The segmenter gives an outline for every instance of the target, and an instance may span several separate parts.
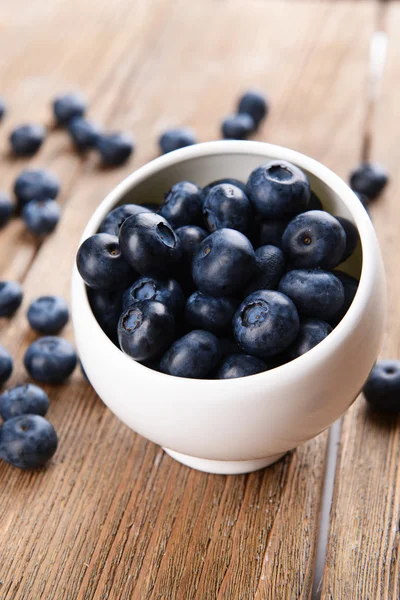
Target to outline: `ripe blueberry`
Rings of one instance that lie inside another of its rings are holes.
[[[27,313],[28,322],[32,328],[39,333],[45,335],[53,335],[59,333],[69,320],[69,310],[66,302],[61,296],[41,296],[32,302],[29,307]]]
[[[53,426],[43,417],[39,415],[32,414],[15,417],[10,419],[5,422],[0,430],[0,458],[17,468],[26,469],[35,469],[43,466],[54,454],[57,448],[58,440],[56,432]]]
[[[340,223],[346,235],[346,243],[345,250],[342,257],[340,262],[343,262],[352,255],[359,241],[359,234],[357,229],[355,225],[350,221],[344,217],[336,216],[336,220]]]
[[[218,340],[210,331],[194,330],[173,343],[161,360],[160,367],[162,372],[179,377],[194,378],[204,378],[216,367],[220,359],[220,349]]]
[[[257,90],[249,90],[240,97],[238,105],[238,113],[244,113],[250,115],[253,119],[256,129],[263,119],[268,115],[269,107],[269,102],[267,97],[261,92]]]
[[[365,195],[368,199],[372,200],[379,196],[388,183],[389,179],[388,173],[381,165],[374,163],[362,163],[350,173],[350,187],[359,194]]]
[[[20,385],[9,389],[0,396],[0,414],[4,421],[19,416],[26,414],[37,414],[43,416],[47,413],[49,406],[49,399],[44,390],[33,384]]]
[[[185,147],[196,144],[197,140],[194,131],[190,128],[180,127],[167,130],[160,136],[159,141],[159,146],[162,153],[165,154],[183,147]]]
[[[152,212],[144,206],[133,204],[126,204],[117,207],[110,212],[105,218],[99,228],[99,233],[105,233],[118,236],[120,228],[125,220],[129,217],[143,212]]]
[[[14,153],[19,156],[33,156],[40,148],[46,136],[46,130],[42,125],[34,124],[27,124],[15,128],[11,133],[9,140]]]
[[[22,301],[23,294],[21,285],[15,281],[0,281],[0,317],[8,317],[12,316],[19,307]]]
[[[381,360],[375,364],[365,385],[363,391],[366,400],[373,409],[384,412],[393,413],[400,413],[400,360]]]
[[[151,300],[160,302],[166,306],[173,314],[177,314],[183,309],[184,303],[184,297],[182,289],[178,282],[172,279],[156,279],[148,277],[141,277],[130,286],[123,294],[123,311],[138,300]]]
[[[218,379],[229,379],[245,377],[263,372],[267,370],[267,364],[259,358],[249,355],[235,353],[225,358],[221,364],[218,371],[217,376]]]
[[[101,157],[103,164],[113,166],[121,165],[126,162],[134,150],[135,146],[134,141],[131,135],[127,133],[112,133],[99,136],[96,143],[96,147]]]
[[[284,253],[278,247],[270,245],[262,246],[255,251],[256,261],[256,272],[245,292],[246,296],[254,291],[262,289],[276,289],[276,288],[286,269],[286,261]]]
[[[203,240],[208,236],[208,232],[200,227],[192,225],[187,225],[174,230],[179,239],[181,244],[183,261],[187,266],[191,266],[193,257]]]
[[[54,231],[57,225],[61,215],[61,210],[59,205],[54,199],[43,199],[39,200],[32,200],[22,208],[22,216],[27,229],[33,234],[37,236],[44,236],[48,235]]]
[[[60,190],[60,185],[59,181],[55,175],[49,171],[42,169],[38,170],[26,169],[20,173],[15,182],[14,187],[14,192],[20,206],[23,206],[27,203],[33,200],[41,200],[51,198],[56,198]]]
[[[248,113],[244,113],[227,116],[223,121],[221,125],[221,129],[222,135],[225,139],[229,139],[244,140],[254,131],[256,127],[255,123],[253,119]]]
[[[87,109],[87,103],[83,96],[79,93],[69,93],[64,95],[63,95],[56,98],[53,103],[53,110],[55,119],[59,125],[66,125],[72,119],[76,117],[83,117]]]
[[[92,236],[85,240],[79,248],[76,261],[78,270],[85,283],[90,287],[97,289],[109,289],[119,287],[125,283],[131,281],[134,276],[132,269],[121,253],[118,237],[103,233],[99,233]]]
[[[174,228],[186,225],[201,224],[202,220],[202,209],[201,188],[195,184],[187,181],[182,181],[174,184],[165,196],[158,213],[165,218]]]
[[[53,336],[40,337],[28,347],[24,357],[24,364],[27,371],[34,380],[44,383],[53,384],[63,383],[72,373],[75,368],[77,361],[76,353],[71,343],[61,337]]]
[[[196,291],[187,299],[185,309],[185,318],[188,324],[194,328],[207,330],[217,334],[222,332],[230,327],[234,313],[237,307],[237,303],[232,297],[217,297],[207,296],[200,291]]]
[[[99,125],[82,117],[73,117],[68,124],[68,130],[72,140],[77,150],[82,151],[92,148],[96,145],[101,134],[101,129]]]
[[[234,229],[246,234],[250,228],[252,217],[252,208],[249,200],[245,193],[239,188],[230,184],[219,184],[211,188],[204,200],[203,207],[203,213],[205,222],[208,229],[211,232],[224,228]]]
[[[289,362],[290,361],[306,353],[327,337],[332,330],[332,327],[324,321],[316,319],[309,318],[303,320],[300,324],[299,334],[293,343],[285,352],[285,356]]]

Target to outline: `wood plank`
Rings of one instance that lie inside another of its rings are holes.
[[[321,598],[328,600],[339,598],[350,600],[364,598],[398,599],[400,595],[399,563],[400,535],[400,419],[380,417],[369,412],[361,396],[344,418],[337,469],[327,559]],[[387,21],[389,37],[388,60],[384,78],[383,93],[379,104],[372,145],[372,158],[384,164],[391,172],[392,183],[383,196],[370,209],[381,246],[387,273],[389,303],[386,335],[381,355],[385,358],[400,358],[400,332],[398,291],[400,287],[400,274],[397,266],[400,210],[398,200],[400,188],[400,176],[398,168],[400,152],[394,126],[398,112],[397,93],[400,79],[400,41],[397,33],[400,26],[400,7],[396,2],[388,5]]]
[[[308,598],[311,590],[327,437],[324,433],[267,470],[245,476],[227,477],[206,475],[183,467],[117,421],[77,371],[68,385],[49,389],[52,401],[49,417],[60,434],[60,447],[47,471],[26,474],[0,464],[0,546],[2,550],[0,574],[2,600],[100,598],[124,600],[129,598],[248,599]],[[373,21],[372,5],[363,3],[325,4],[280,2],[254,3],[250,12],[246,1],[191,3],[190,11],[173,1],[149,5],[150,19],[162,24],[162,31],[144,27],[140,30],[146,58],[117,93],[114,89],[115,70],[106,87],[115,104],[109,123],[134,130],[140,142],[134,166],[156,155],[155,136],[167,124],[191,124],[199,131],[201,140],[217,138],[220,117],[233,109],[233,100],[240,90],[255,84],[269,90],[275,107],[259,138],[291,146],[317,156],[342,173],[357,154],[362,114],[357,108],[365,73],[368,37]],[[118,171],[96,170],[96,159],[89,158],[69,194],[58,232],[43,243],[24,281],[24,307],[1,333],[1,339],[17,359],[13,382],[25,381],[22,355],[32,337],[23,312],[31,299],[41,293],[69,293],[69,276],[82,227],[102,197],[131,167]],[[126,15],[125,35],[134,24],[136,13]],[[107,48],[96,45],[99,65]],[[159,11],[169,6],[168,18]]]

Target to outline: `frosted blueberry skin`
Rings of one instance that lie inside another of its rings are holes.
[[[187,323],[192,327],[198,329],[203,329],[214,333],[219,334],[229,329],[231,325],[232,319],[238,304],[236,300],[230,297],[216,297],[208,296],[197,290],[187,299],[185,307],[185,318]]]
[[[256,126],[252,117],[246,113],[228,115],[223,121],[221,125],[221,132],[224,139],[230,139],[243,140],[248,138],[251,133],[255,130]]]
[[[3,385],[10,377],[13,370],[13,360],[11,356],[7,350],[0,344],[0,385]]]
[[[180,148],[189,146],[197,143],[197,139],[194,132],[191,128],[180,127],[178,128],[174,128],[167,130],[160,136],[159,141],[159,145],[160,149],[163,154],[176,150]]]
[[[0,281],[0,317],[11,317],[16,311],[22,303],[23,294],[21,285],[15,281]]]
[[[178,282],[172,279],[159,279],[148,277],[141,277],[132,284],[123,294],[123,310],[124,310],[139,300],[151,300],[163,303],[173,314],[178,314],[183,308],[185,301],[184,295],[181,287]]]
[[[370,200],[376,199],[382,192],[388,183],[389,181],[389,176],[387,171],[380,165],[376,163],[360,163],[350,174],[350,186],[353,191],[366,197]]]
[[[47,413],[49,406],[49,398],[45,391],[33,384],[28,384],[16,386],[5,391],[0,397],[0,415],[4,421],[19,416],[26,414],[37,414],[43,416]]]
[[[310,318],[301,321],[298,335],[293,344],[286,350],[284,354],[286,361],[290,361],[295,359],[304,354],[320,343],[324,339],[328,336],[332,329],[330,325],[324,321]]]
[[[53,102],[53,113],[57,123],[62,126],[68,124],[74,117],[82,117],[85,115],[87,108],[87,103],[84,97],[80,93],[76,92],[74,93],[67,93],[56,98]]]
[[[30,376],[35,380],[42,383],[55,384],[60,384],[67,380],[75,368],[77,363],[77,358],[76,353],[72,345],[66,340],[60,337],[54,336],[46,336],[38,339],[29,346],[24,357],[24,365]]]
[[[118,236],[120,228],[125,220],[129,217],[138,214],[145,212],[153,212],[145,206],[134,204],[126,204],[117,207],[111,211],[110,211],[101,224],[99,229],[99,233],[106,233],[112,235]]]
[[[395,414],[400,412],[400,360],[381,360],[375,364],[365,385],[363,391],[366,400],[370,406],[374,410],[391,414]]]
[[[32,200],[22,208],[22,217],[27,228],[34,236],[46,236],[53,232],[57,226],[61,216],[61,209],[58,203],[53,199],[44,199],[40,200]]]
[[[192,182],[186,181],[182,181],[175,184],[167,193],[159,209],[159,214],[165,218],[170,223],[172,227],[177,228],[186,225],[202,225],[202,207],[201,188]]]
[[[286,259],[284,253],[277,246],[267,245],[259,248],[255,251],[256,261],[256,272],[245,292],[246,296],[257,290],[264,289],[276,289],[280,280],[284,274],[286,269]]]
[[[194,330],[174,342],[161,360],[160,367],[162,372],[179,377],[194,378],[205,378],[217,365],[221,356],[218,338],[209,331]]]
[[[102,161],[105,166],[119,166],[125,163],[134,151],[135,149],[135,144],[133,138],[129,133],[119,132],[104,134],[100,134],[96,142],[95,146],[99,153]]]
[[[346,243],[344,252],[340,262],[344,262],[346,260],[352,255],[355,250],[360,239],[358,231],[355,225],[350,221],[344,217],[336,216],[337,221],[340,223],[345,232],[346,236]]]
[[[228,379],[245,377],[263,372],[267,370],[267,364],[262,360],[254,356],[243,354],[238,354],[236,353],[225,358],[218,369],[217,375],[217,379]]]
[[[47,133],[44,126],[37,124],[26,124],[16,128],[11,132],[9,140],[13,151],[17,156],[27,156],[25,157],[33,156],[39,150],[45,139]]]
[[[110,289],[119,287],[126,282],[132,281],[134,277],[134,273],[122,254],[117,237],[103,233],[99,233],[87,238],[81,245],[78,251],[76,262],[78,270],[82,278],[88,286],[97,289]]]
[[[258,90],[249,90],[240,97],[238,104],[237,112],[247,114],[251,116],[257,129],[261,122],[267,117],[269,110],[269,101],[267,96]]]
[[[55,199],[58,195],[60,191],[60,184],[58,178],[50,171],[43,169],[24,169],[16,179],[14,185],[14,193],[18,201],[18,205],[22,207],[27,203],[33,200],[41,200],[50,198]]]
[[[45,335],[53,335],[59,333],[69,320],[69,311],[67,302],[61,296],[41,296],[32,302],[29,307],[27,313],[28,322],[32,328],[39,333]]]
[[[43,416],[33,414],[11,418],[4,423],[0,430],[0,458],[15,467],[23,469],[35,469],[43,466],[54,454],[57,448],[58,442],[58,438],[55,429]]]
[[[203,206],[203,211],[204,221],[209,231],[213,232],[219,229],[226,228],[237,230],[245,234],[249,232],[252,223],[253,211],[249,200],[246,194],[239,188],[233,185],[224,183],[212,187],[204,199]]]

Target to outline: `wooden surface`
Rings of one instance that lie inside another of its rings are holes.
[[[10,114],[0,127],[1,187],[9,190],[17,173],[27,165],[49,166],[61,177],[63,215],[57,232],[39,245],[16,219],[0,233],[0,278],[20,279],[25,291],[24,305],[10,322],[0,321],[0,340],[16,357],[12,384],[27,380],[21,361],[32,336],[24,313],[30,301],[44,292],[69,296],[70,273],[80,234],[89,216],[111,188],[133,169],[157,155],[156,137],[167,125],[193,125],[202,141],[218,138],[220,118],[233,109],[238,92],[254,84],[269,91],[273,106],[270,117],[256,138],[292,147],[315,157],[344,176],[359,157],[363,133],[369,40],[377,22],[375,2],[325,2],[236,0],[191,2],[180,0],[131,1],[25,0],[0,3],[0,57],[1,92],[10,105]],[[320,508],[326,459],[327,432],[303,446],[267,470],[245,476],[212,476],[193,471],[173,461],[157,447],[126,428],[107,410],[77,369],[69,384],[49,389],[51,404],[49,418],[59,431],[60,447],[47,470],[28,474],[0,464],[0,600],[148,599],[247,600],[309,599],[314,578]],[[338,465],[327,564],[321,597],[332,600],[396,597],[396,553],[399,495],[398,465],[399,429],[367,420],[362,402],[358,404],[345,417]],[[52,131],[38,155],[31,160],[14,160],[7,155],[7,133],[13,125],[27,120],[51,123],[49,103],[55,93],[80,88],[90,100],[90,116],[110,128],[131,130],[137,138],[137,153],[127,166],[114,170],[100,169],[96,156],[76,156],[62,130]],[[399,10],[393,5],[392,46],[373,152],[396,172],[398,151],[391,115],[397,115],[397,97],[391,91],[392,80],[398,80],[399,42],[395,40],[400,22]],[[391,312],[396,310],[396,193],[397,181],[373,212],[391,276]],[[385,354],[396,355],[399,335],[393,326]],[[64,334],[73,340],[70,326]]]

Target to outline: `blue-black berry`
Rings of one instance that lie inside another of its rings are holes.
[[[17,468],[26,469],[33,469],[41,467],[53,456],[57,448],[58,442],[58,438],[54,428],[42,415],[24,415],[12,418],[6,421],[0,429],[0,458]]]
[[[101,134],[101,129],[99,125],[82,117],[74,117],[68,124],[68,131],[75,146],[80,152],[94,147],[97,143]]]
[[[34,169],[26,169],[20,173],[15,182],[14,187],[14,192],[20,206],[23,206],[27,203],[33,200],[55,199],[59,193],[60,189],[60,184],[58,178],[50,171],[43,169],[36,170]]]
[[[141,205],[131,204],[127,204],[116,207],[106,216],[99,229],[99,233],[105,233],[113,235],[118,236],[120,228],[125,220],[129,217],[143,212],[152,212],[146,207]]]
[[[221,129],[222,135],[225,139],[230,139],[243,140],[247,138],[255,129],[256,125],[253,119],[249,114],[245,113],[230,115],[224,119],[221,125]]]
[[[357,193],[365,196],[370,200],[372,200],[379,196],[388,183],[389,179],[389,176],[386,170],[380,165],[376,163],[362,163],[350,173],[350,187]]]
[[[182,289],[178,282],[173,279],[158,279],[147,277],[141,277],[130,286],[123,294],[123,310],[124,310],[139,300],[151,300],[160,302],[166,306],[173,314],[177,314],[183,309],[184,303],[184,297]]]
[[[28,322],[33,329],[39,333],[45,335],[54,335],[60,332],[69,320],[69,310],[66,302],[61,296],[41,296],[32,302],[29,307],[27,313]]]
[[[42,383],[55,384],[63,383],[72,373],[75,368],[77,361],[76,353],[71,343],[61,337],[53,336],[46,336],[34,341],[28,348],[24,357],[24,365],[30,376],[35,380]]]
[[[173,128],[166,131],[160,136],[159,141],[159,146],[162,153],[165,154],[183,147],[185,147],[196,144],[197,140],[194,131],[190,128],[182,127],[177,128]]]
[[[121,253],[119,242],[117,237],[106,233],[100,233],[87,238],[81,245],[78,251],[76,261],[78,270],[86,285],[95,289],[110,289],[120,287],[128,283],[133,280],[134,274],[130,266]]]
[[[218,339],[210,331],[194,330],[173,343],[161,360],[160,367],[162,372],[179,377],[194,378],[204,378],[216,367],[220,359],[220,347]]]
[[[43,416],[47,413],[49,406],[49,398],[45,391],[33,384],[29,383],[24,385],[19,385],[5,391],[0,397],[0,414],[4,421],[16,417],[27,414],[37,414]]]
[[[263,119],[267,117],[269,109],[269,102],[267,97],[261,92],[257,90],[249,90],[240,97],[238,105],[238,113],[244,113],[250,115],[255,123],[255,127],[257,128]]]
[[[159,209],[159,214],[165,218],[174,228],[180,227],[186,225],[194,225],[202,224],[202,205],[201,188],[192,182],[185,181],[181,181],[172,186],[165,196],[163,201]]]
[[[83,117],[87,109],[87,102],[81,94],[76,92],[74,93],[69,93],[56,98],[53,103],[53,111],[56,122],[60,125],[66,125],[72,119],[76,117]]]
[[[21,285],[15,281],[0,281],[0,317],[8,317],[12,316],[21,304],[23,296],[22,289]]]
[[[400,413],[400,360],[380,360],[373,368],[363,390],[364,395],[367,402],[374,410],[390,413]]]
[[[57,225],[61,215],[61,209],[57,201],[50,199],[42,199],[40,200],[32,200],[23,207],[22,212],[23,219],[28,230],[36,236],[44,236],[48,235],[54,231]]]
[[[249,200],[244,191],[234,185],[224,183],[212,187],[204,199],[203,206],[204,221],[210,233],[223,228],[228,228],[237,230],[245,234],[249,231],[252,223],[252,208]]]
[[[133,152],[135,147],[133,137],[128,133],[112,133],[108,134],[100,135],[96,143],[96,147],[100,155],[104,165],[112,166],[116,166],[124,164]]]
[[[267,370],[267,365],[264,361],[257,357],[240,353],[235,353],[225,358],[218,369],[217,378],[220,379],[229,379],[245,377],[263,372]]]
[[[40,148],[46,136],[46,129],[42,125],[34,124],[26,124],[16,128],[11,132],[9,140],[14,153],[19,156],[33,156]]]

